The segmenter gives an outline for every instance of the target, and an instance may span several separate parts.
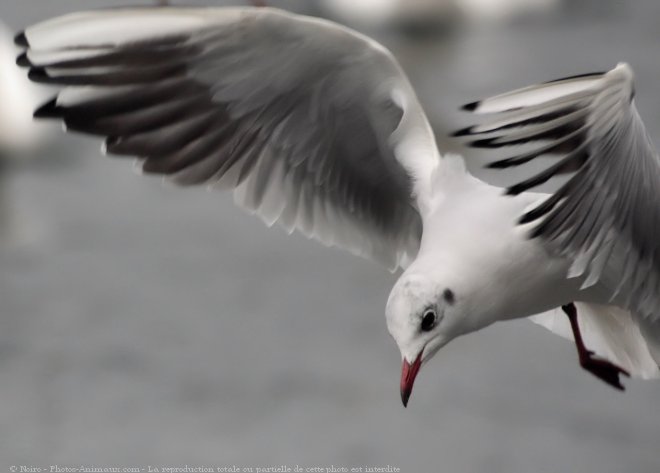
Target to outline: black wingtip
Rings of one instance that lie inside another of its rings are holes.
[[[509,167],[503,162],[506,160],[499,160],[493,162],[487,163],[484,167],[487,169],[503,169],[507,167]]]
[[[542,222],[541,224],[536,226],[533,230],[528,233],[528,239],[533,240],[531,239],[536,239],[542,236],[545,232],[545,224],[544,226]]]
[[[29,70],[28,74],[28,78],[32,81],[39,83],[44,82],[49,82],[49,77],[44,68],[34,67]]]
[[[31,67],[32,65],[27,55],[27,53],[23,53],[18,56],[16,60],[16,64],[21,67]]]
[[[519,185],[514,185],[510,187],[508,187],[505,191],[505,195],[508,196],[514,196],[518,195],[526,189]]]
[[[505,169],[523,164],[530,160],[520,159],[517,156],[512,158],[507,158],[494,161],[487,163],[484,167],[487,169]]]
[[[531,211],[526,213],[521,217],[519,218],[518,223],[519,225],[523,225],[534,221],[538,218],[534,212]]]
[[[497,148],[503,146],[502,144],[496,142],[497,137],[493,138],[487,138],[471,141],[469,144],[470,147],[479,148],[486,148],[484,149]]]
[[[48,118],[59,118],[62,116],[61,111],[61,107],[57,107],[57,99],[53,98],[41,106],[33,113],[33,117],[37,119]]]
[[[481,101],[476,101],[463,105],[461,108],[461,110],[466,111],[472,112],[472,111],[476,110],[479,105],[480,105]]]
[[[451,137],[460,137],[468,135],[471,135],[474,128],[474,126],[470,126],[465,128],[455,131],[450,134]]]
[[[586,73],[575,75],[564,77],[544,82],[546,84],[550,84],[558,82],[566,81],[571,80],[585,78],[601,76],[605,75],[607,71],[596,72]]]
[[[27,48],[29,47],[29,43],[26,36],[24,31],[23,31],[19,33],[14,37],[14,42],[16,46]]]
[[[105,140],[104,144],[105,150],[107,154],[127,154],[125,153],[121,153],[119,146],[122,142],[121,137],[117,136],[108,136]]]

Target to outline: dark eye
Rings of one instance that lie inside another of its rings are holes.
[[[427,332],[431,330],[435,327],[437,320],[437,315],[434,309],[427,309],[424,313],[421,324],[421,331]]]

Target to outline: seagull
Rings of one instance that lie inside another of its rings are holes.
[[[146,7],[74,13],[31,26],[15,38],[24,51],[17,60],[33,81],[61,87],[56,96],[35,111],[35,117],[61,120],[67,130],[102,136],[106,154],[137,157],[143,173],[160,175],[183,186],[200,185],[230,190],[236,203],[264,221],[379,262],[393,271],[402,270],[385,307],[386,324],[402,355],[400,394],[405,407],[421,367],[451,340],[499,321],[526,317],[574,341],[582,367],[615,388],[623,389],[620,376],[655,378],[660,376],[659,251],[656,236],[660,221],[656,195],[660,187],[660,161],[633,103],[633,73],[624,63],[608,72],[567,78],[506,93],[465,106],[480,122],[456,133],[478,148],[514,148],[514,156],[493,160],[489,166],[502,171],[549,156],[550,165],[504,190],[472,177],[459,155],[440,152],[428,121],[412,87],[393,55],[376,41],[336,23],[268,8],[150,8]],[[553,194],[536,192],[535,187],[559,174],[567,179]]]

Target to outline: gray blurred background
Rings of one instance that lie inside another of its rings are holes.
[[[629,380],[625,394],[614,391],[579,368],[573,345],[526,321],[506,322],[455,341],[421,372],[408,410],[401,407],[399,396],[400,357],[383,321],[385,301],[396,276],[369,262],[263,225],[232,206],[229,195],[162,185],[159,179],[137,178],[129,162],[101,157],[98,141],[48,132],[33,140],[27,150],[5,152],[2,209],[5,240],[0,255],[0,472],[12,465],[181,466],[264,466],[282,464],[309,466],[397,466],[404,472],[550,473],[554,472],[657,473],[660,469],[660,384]],[[530,83],[613,67],[619,61],[629,62],[637,73],[637,104],[653,137],[660,143],[660,1],[564,0],[517,13],[498,7],[452,8],[422,13],[423,20],[337,16],[371,32],[395,52],[421,95],[444,149],[461,149],[441,137],[469,120],[455,110],[465,102]],[[128,4],[131,0],[0,0],[0,18],[14,30],[56,14],[100,6]],[[274,5],[319,14],[341,14],[308,1],[270,2]],[[11,65],[1,64],[0,77],[6,77]],[[230,4],[212,0],[195,3]]]

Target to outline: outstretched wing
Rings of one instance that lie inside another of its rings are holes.
[[[34,113],[38,117],[62,119],[67,129],[106,137],[104,148],[109,154],[139,156],[145,173],[162,174],[182,185],[211,184],[233,188],[236,202],[260,216],[268,225],[278,222],[290,231],[297,230],[326,244],[344,247],[355,253],[381,261],[393,269],[415,257],[422,228],[416,196],[424,196],[425,177],[439,158],[431,130],[407,79],[389,52],[372,40],[332,23],[267,8],[133,8],[80,13],[57,18],[26,29],[15,41],[27,49],[17,62],[30,68],[29,77],[35,81],[64,87],[57,96]]]
[[[496,148],[530,144],[533,149],[489,163],[490,168],[507,169],[549,155],[556,157],[550,166],[506,190],[510,194],[518,194],[541,184],[558,175],[567,174],[571,177],[550,197],[521,217],[521,223],[538,222],[530,236],[543,238],[560,254],[572,258],[571,276],[586,275],[585,287],[600,281],[611,289],[612,300],[646,318],[660,320],[660,165],[660,158],[649,137],[634,105],[633,74],[628,65],[620,64],[610,72],[574,77],[526,88],[467,105],[473,112],[493,114],[482,124],[459,131],[457,135],[480,136],[469,145],[485,148]]]

